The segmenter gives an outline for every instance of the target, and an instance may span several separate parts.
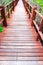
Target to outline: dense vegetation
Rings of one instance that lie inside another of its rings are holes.
[[[43,0],[26,0],[33,6],[37,6],[37,8],[38,12],[42,14],[43,16]]]
[[[43,6],[43,0],[33,0],[33,2],[37,3],[39,6]]]
[[[39,12],[43,15],[43,0],[32,0],[33,4],[34,2],[38,8],[37,8]]]
[[[10,2],[11,1],[13,0],[2,0],[2,5],[4,5]]]
[[[13,0],[0,0],[0,7],[2,5],[6,5],[8,3],[12,1]],[[4,31],[3,30],[3,24],[1,22],[0,27],[0,32]],[[2,19],[1,16],[1,11],[0,13],[0,23]],[[5,9],[5,12],[7,12],[7,6]],[[8,16],[7,14],[6,18],[6,20]]]

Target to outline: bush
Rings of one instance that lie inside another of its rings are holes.
[[[0,24],[0,32],[4,31],[3,30],[3,28]]]

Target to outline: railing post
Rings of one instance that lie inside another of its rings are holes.
[[[33,20],[34,20],[36,16],[36,12],[34,11],[38,8],[36,7],[37,6],[33,7],[32,11],[31,22],[32,27],[33,25]]]
[[[39,27],[39,31],[42,31],[43,23],[43,17],[41,23]]]
[[[12,3],[10,3],[11,12],[10,10],[11,14],[12,12]]]
[[[7,6],[8,12],[8,19],[10,16],[9,9],[9,5]]]
[[[4,18],[3,25],[4,26],[5,26],[6,28],[7,24],[5,13],[5,9],[3,5],[2,7],[2,12],[1,13],[3,20]]]
[[[14,4],[15,0],[14,2],[13,0],[12,4],[13,8],[12,8],[14,12],[15,5],[14,7]]]

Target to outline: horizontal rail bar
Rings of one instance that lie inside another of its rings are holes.
[[[40,37],[42,41],[42,46],[43,44],[43,35],[42,31],[43,23],[43,15],[42,15],[37,11],[37,7],[36,6],[32,6],[31,4],[24,0],[23,1],[25,8],[30,15],[31,21],[32,21],[32,25],[34,25],[37,31],[38,36],[36,37],[39,38]],[[36,16],[37,13],[39,17],[40,15],[41,21],[40,26],[38,26],[35,20]],[[31,10],[31,11],[30,12],[30,10]]]

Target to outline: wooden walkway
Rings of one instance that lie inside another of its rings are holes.
[[[8,27],[3,29],[5,30],[1,33],[0,34],[0,65],[43,65],[43,46],[42,48],[41,44],[39,40],[37,41],[36,42],[37,33],[35,31],[34,27],[31,26],[31,22],[28,18],[28,16],[25,10],[22,0],[20,0],[17,5],[15,9],[14,10],[14,11],[11,15],[9,20],[8,21]]]

